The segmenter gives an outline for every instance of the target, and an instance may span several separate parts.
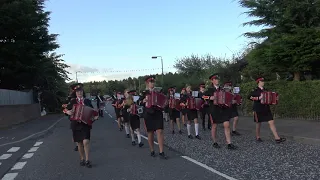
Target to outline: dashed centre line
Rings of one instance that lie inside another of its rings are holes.
[[[11,170],[20,170],[24,167],[27,162],[17,162],[12,168]]]
[[[27,152],[35,152],[40,148],[38,147],[34,147],[30,148],[31,149]]]
[[[9,158],[13,155],[11,154],[4,154],[0,156],[0,160],[4,160]]]
[[[12,152],[17,152],[20,148],[21,147],[14,147],[10,148],[7,152],[14,153]]]
[[[1,179],[4,180],[13,180],[17,177],[18,173],[9,173],[5,174],[5,176]]]

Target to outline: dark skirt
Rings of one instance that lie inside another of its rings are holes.
[[[178,118],[180,118],[180,111],[179,111],[175,109],[170,108],[169,111],[170,120],[174,120],[174,121]]]
[[[163,119],[163,115],[162,111],[158,110],[155,110],[151,112],[153,113],[146,112],[144,118],[146,126],[148,132],[155,131],[159,129],[163,129],[164,127]]]
[[[140,127],[140,117],[136,115],[130,115],[130,125],[133,131],[134,130],[141,128]]]
[[[126,108],[125,108],[121,110],[122,112],[123,121],[124,123],[128,123],[129,122],[129,118],[130,114],[128,113]]]
[[[122,117],[121,113],[121,109],[117,108],[115,110],[116,117],[117,119]]]
[[[232,107],[230,109],[230,118],[234,118],[239,116],[238,111],[238,106],[236,105],[232,105]]]
[[[187,117],[189,121],[190,119],[190,121],[198,118],[197,110],[193,110],[189,109],[187,111]]]
[[[217,106],[214,106],[210,112],[210,118],[212,123],[219,124],[223,123],[230,120],[230,108],[226,108]]]
[[[267,122],[273,120],[273,115],[270,109],[269,110],[260,112],[254,112],[254,122],[259,123],[263,122]]]
[[[73,138],[74,142],[78,142],[79,143],[86,139],[86,140],[90,140],[91,132],[91,126],[87,125],[83,123],[78,123],[72,127],[73,134]]]
[[[187,114],[187,110],[189,109],[183,108],[185,109],[181,109],[181,111],[182,115],[186,115]]]

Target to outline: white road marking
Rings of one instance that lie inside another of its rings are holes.
[[[1,179],[4,180],[13,180],[17,177],[18,173],[9,173],[5,174],[5,176]]]
[[[19,170],[23,168],[27,162],[17,162],[12,168],[11,170]]]
[[[35,153],[28,153],[24,154],[25,155],[21,158],[23,159],[27,159],[31,158],[34,154]]]
[[[5,137],[0,137],[0,140],[4,138]]]
[[[34,147],[30,148],[31,149],[27,152],[36,152],[37,151],[39,147]]]
[[[236,179],[231,177],[212,168],[206,165],[191,158],[187,156],[181,156],[181,157],[202,167],[216,174],[225,178],[229,180],[238,180]]]
[[[113,117],[109,114],[108,114],[111,119]]]
[[[13,155],[11,154],[4,154],[0,156],[0,160],[4,160],[9,158]]]
[[[49,127],[46,129],[37,133],[32,134],[24,138],[17,141],[7,143],[3,144],[0,144],[0,148],[1,147],[8,145],[22,142],[27,140],[39,134],[41,134],[51,129],[58,123],[66,117],[63,117],[59,119]]]
[[[214,169],[206,165],[191,158],[187,156],[181,156],[181,158],[183,158],[197,165],[199,165],[199,166],[208,170],[211,171],[211,172],[216,174],[227,179],[228,180],[238,180],[234,178],[229,176]],[[142,135],[141,136],[141,137],[147,140],[149,139],[146,136]],[[158,143],[154,141],[154,144],[158,145]],[[136,131],[133,133],[137,134]],[[111,114],[110,117],[112,118]],[[116,122],[118,121],[116,120],[115,120]]]
[[[37,142],[33,145],[35,146],[39,146],[44,142]]]
[[[2,164],[0,161],[0,166]]]
[[[20,148],[21,147],[14,147],[10,148],[7,152],[14,153],[12,152],[17,152]]]

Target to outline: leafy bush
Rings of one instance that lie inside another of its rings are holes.
[[[320,119],[320,81],[316,80],[316,81],[272,81],[264,83],[267,90],[274,91],[279,93],[279,104],[272,106],[272,110],[276,117],[287,118],[292,118],[315,119]],[[243,103],[241,109],[244,115],[252,115],[252,102],[246,98],[252,89],[256,87],[256,82],[251,82],[249,83],[244,83],[240,85],[241,91],[240,93],[243,97]]]

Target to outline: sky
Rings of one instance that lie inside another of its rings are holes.
[[[241,8],[236,0],[200,0],[196,1],[190,0],[163,0],[159,1],[145,0],[92,0],[88,1],[78,0],[49,0],[46,4],[46,10],[52,11],[49,32],[59,34],[58,41],[61,47],[56,51],[64,56],[66,63],[71,66],[68,70],[72,81],[76,79],[76,71],[79,82],[110,80],[119,80],[130,77],[135,77],[143,75],[161,73],[161,59],[151,59],[152,56],[162,56],[163,60],[164,73],[177,71],[173,68],[176,59],[194,54],[203,55],[210,54],[217,57],[229,57],[234,53],[238,53],[242,51],[250,40],[241,35],[246,32],[260,30],[256,27],[243,27],[242,23],[250,21],[244,13],[248,9]]]

